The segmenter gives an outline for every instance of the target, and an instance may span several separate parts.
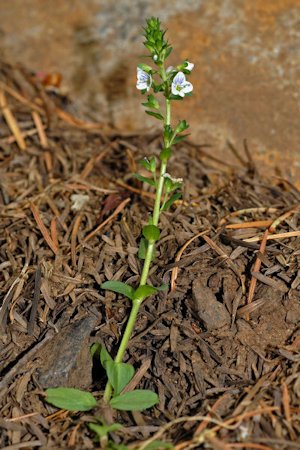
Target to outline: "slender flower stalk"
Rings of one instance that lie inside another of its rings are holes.
[[[156,288],[147,284],[152,261],[155,256],[155,245],[160,235],[159,224],[160,214],[171,206],[173,202],[181,196],[179,190],[182,180],[171,177],[167,172],[167,165],[172,153],[172,146],[188,136],[181,133],[189,127],[185,120],[180,121],[176,126],[172,128],[171,113],[171,100],[181,100],[192,92],[193,88],[192,84],[185,79],[195,65],[186,60],[176,68],[172,66],[165,70],[165,61],[173,49],[165,39],[165,32],[161,30],[159,20],[155,18],[147,19],[147,24],[144,35],[146,39],[144,45],[149,50],[151,57],[158,69],[153,69],[146,64],[140,64],[137,69],[137,88],[143,94],[153,91],[143,105],[147,108],[146,113],[163,122],[163,130],[164,146],[160,153],[158,168],[157,158],[153,157],[149,160],[145,157],[141,163],[150,173],[152,177],[148,178],[136,175],[138,179],[148,183],[155,188],[155,200],[152,214],[148,223],[143,229],[139,254],[144,261],[139,283],[136,289],[132,288],[124,283],[110,281],[103,283],[102,287],[128,296],[132,301],[132,307],[126,327],[121,340],[117,354],[114,360],[115,365],[122,363],[141,305],[145,299],[164,287]],[[108,380],[104,395],[104,402],[109,402],[113,392],[112,382]],[[160,102],[155,96],[160,93],[165,97],[165,108],[161,111]],[[156,171],[160,171],[157,177]]]

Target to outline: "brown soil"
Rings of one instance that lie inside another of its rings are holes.
[[[143,442],[153,435],[172,443],[176,449],[208,448],[217,449],[300,449],[299,399],[300,395],[299,371],[300,255],[299,208],[300,194],[294,186],[282,179],[268,178],[260,174],[247,149],[242,156],[230,145],[237,159],[236,168],[213,158],[211,150],[189,142],[177,149],[171,162],[169,172],[185,180],[184,199],[161,217],[162,233],[150,279],[154,286],[166,282],[173,288],[145,300],[125,359],[138,369],[132,387],[147,388],[159,393],[160,405],[141,413],[124,413],[104,411],[101,399],[106,380],[100,368],[92,368],[89,353],[91,342],[101,342],[114,355],[129,312],[129,302],[121,296],[100,289],[100,284],[107,279],[125,280],[134,285],[138,280],[141,264],[137,257],[139,237],[153,201],[152,192],[131,177],[140,158],[158,153],[161,144],[159,135],[120,135],[103,125],[80,122],[68,114],[68,102],[56,93],[47,91],[28,72],[2,64],[0,100],[4,119],[0,123],[0,162],[1,180],[0,203],[0,294],[1,367],[0,394],[0,445],[2,449],[36,448],[81,449],[98,448],[86,423],[103,414],[127,427],[111,435],[116,443],[131,444],[130,448],[142,448]],[[99,410],[86,414],[59,411],[43,401],[43,388],[55,384],[61,384],[89,389],[99,398]],[[74,194],[88,196],[80,198],[86,203],[76,209]]]

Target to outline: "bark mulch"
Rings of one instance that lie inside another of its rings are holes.
[[[161,143],[159,134],[124,135],[105,124],[91,124],[75,118],[68,100],[24,69],[2,63],[0,74],[0,146],[0,337],[0,445],[2,449],[90,449],[99,447],[86,424],[104,414],[125,426],[111,435],[115,442],[142,449],[154,438],[173,443],[175,449],[300,449],[300,380],[299,375],[300,353],[300,192],[285,179],[259,174],[246,143],[244,152],[239,152],[230,144],[225,151],[235,153],[236,165],[215,159],[211,148],[189,142],[176,149],[168,172],[184,179],[184,198],[161,217],[162,233],[150,278],[152,285],[168,283],[171,288],[145,301],[125,358],[138,370],[130,386],[157,391],[160,401],[156,407],[140,413],[104,411],[100,401],[106,380],[101,367],[93,367],[88,350],[93,342],[101,342],[114,355],[129,312],[129,302],[121,296],[100,289],[104,280],[122,280],[134,285],[138,280],[141,264],[137,256],[140,233],[153,201],[153,192],[132,177],[140,158],[158,153]],[[99,398],[99,410],[84,414],[61,411],[43,402],[43,388],[56,385],[65,385],[88,389]]]

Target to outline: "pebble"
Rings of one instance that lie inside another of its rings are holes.
[[[64,328],[49,341],[46,346],[41,349],[41,354],[38,355],[41,360],[41,364],[38,370],[37,379],[42,388],[61,387],[59,386],[68,387],[85,388],[89,387],[92,381],[92,360],[89,349],[89,337],[97,322],[96,316],[87,316],[68,325]]]
[[[225,326],[229,326],[231,322],[231,318],[229,313],[224,305],[218,301],[211,289],[206,286],[202,284],[201,280],[197,279],[193,282],[192,290],[193,298],[193,308],[195,313],[202,322],[207,330],[212,330],[224,327]]]

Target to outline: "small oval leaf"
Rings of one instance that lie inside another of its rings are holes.
[[[65,409],[71,411],[87,411],[97,406],[97,402],[91,393],[77,389],[73,388],[61,387],[56,388],[50,388],[45,391],[46,395],[46,401],[51,404],[58,408]]]
[[[119,410],[130,411],[141,411],[151,407],[158,403],[159,399],[157,394],[149,390],[135,390],[113,397],[110,401],[110,405],[114,408]]]
[[[102,367],[106,370],[107,370],[107,364],[111,362],[113,362],[113,360],[112,358],[104,346],[100,344],[101,346],[100,355],[100,359]]]
[[[119,395],[120,393],[133,377],[135,372],[134,368],[131,364],[125,363],[117,363],[113,361],[108,363],[107,362],[106,370],[108,378],[114,390],[114,396]]]
[[[133,300],[138,300],[142,301],[147,297],[156,293],[157,291],[158,290],[154,287],[149,285],[142,285],[137,288],[134,293]]]
[[[132,299],[133,293],[134,293],[134,289],[130,286],[120,281],[116,281],[112,280],[113,281],[107,281],[101,284],[101,288],[103,289],[110,290],[117,293],[124,295],[130,299]]]
[[[160,236],[160,230],[157,226],[153,225],[146,225],[145,227],[144,225],[142,232],[143,232],[143,236],[149,241],[155,241],[159,240]]]

